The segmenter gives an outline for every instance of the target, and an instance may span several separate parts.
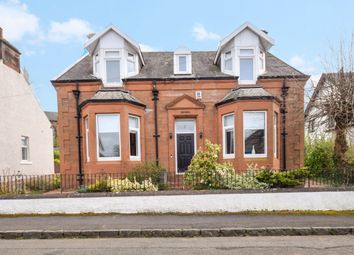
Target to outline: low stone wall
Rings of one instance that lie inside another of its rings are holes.
[[[93,213],[119,213],[123,214],[146,213],[177,213],[220,212],[264,211],[283,210],[354,210],[354,191],[332,191],[328,192],[303,192],[249,193],[219,194],[163,195],[147,196],[125,196],[101,197],[50,198],[34,199],[0,199],[0,214],[50,214],[61,213],[66,214]]]

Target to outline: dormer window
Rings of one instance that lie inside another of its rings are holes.
[[[121,82],[121,69],[120,52],[118,51],[114,51],[106,50],[105,53],[105,65],[106,83],[109,84],[120,84]]]
[[[224,53],[224,70],[227,71],[233,71],[233,65],[232,60],[233,62],[232,56],[232,52],[231,50]]]
[[[243,48],[239,49],[239,71],[239,83],[242,84],[254,84],[256,80],[255,73],[255,50],[251,48]]]
[[[178,56],[178,72],[183,73],[183,72],[187,72],[187,56]]]
[[[261,73],[265,72],[265,53],[262,51],[260,51],[259,56],[259,72]]]
[[[133,73],[135,73],[136,66],[135,55],[131,53],[128,53],[127,60],[127,68],[128,74]]]
[[[178,48],[174,53],[174,73],[177,74],[190,74],[192,73],[191,68],[191,53],[188,49],[184,48]]]

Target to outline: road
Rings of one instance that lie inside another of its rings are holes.
[[[125,254],[129,255],[136,254],[158,255],[167,254],[199,254],[204,255],[219,254],[223,255],[234,254],[250,255],[253,254],[261,255],[280,254],[284,255],[297,254],[297,255],[304,254],[319,255],[334,254],[339,255],[344,254],[348,254],[352,255],[354,251],[354,236],[308,236],[304,237],[298,236],[288,237],[235,237],[231,238],[227,237],[207,238],[147,238],[121,239],[68,239],[46,240],[0,240],[0,255],[40,255],[96,255]]]
[[[248,228],[275,227],[339,227],[354,226],[354,216],[326,215],[250,215],[228,214],[217,214],[215,215],[108,215],[86,216],[45,216],[23,217],[0,217],[0,231],[21,230],[82,230],[89,229],[93,230],[108,229],[146,229],[157,228],[166,229],[189,228],[211,228],[244,227]]]

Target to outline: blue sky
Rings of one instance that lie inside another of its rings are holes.
[[[304,72],[316,78],[323,70],[322,60],[329,50],[329,46],[343,39],[349,38],[354,30],[354,1],[350,0],[309,0],[283,1],[220,0],[216,1],[198,0],[180,0],[176,1],[158,0],[145,1],[141,0],[118,1],[110,0],[50,0],[0,0],[0,25],[4,30],[5,37],[13,43],[22,53],[22,66],[29,71],[33,89],[44,110],[54,111],[57,109],[56,92],[49,81],[61,72],[74,61],[84,54],[83,44],[87,33],[100,31],[109,24],[113,24],[140,43],[144,49],[155,50],[173,50],[180,46],[185,46],[193,50],[216,50],[219,40],[226,36],[247,20],[257,27],[268,30],[270,36],[274,38],[275,44],[270,51],[282,59]]]

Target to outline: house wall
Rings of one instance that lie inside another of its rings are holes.
[[[53,141],[51,125],[32,92],[31,88],[24,78],[22,74],[7,66],[0,60],[0,116],[0,175],[9,174],[14,174],[19,171],[23,174],[50,174],[54,172],[53,151]],[[30,163],[21,163],[21,136],[29,136],[30,158]]]
[[[196,118],[196,140],[197,148],[202,147],[207,139],[214,143],[222,144],[221,136],[220,113],[214,104],[221,100],[229,91],[237,86],[237,82],[230,80],[174,80],[170,81],[157,81],[157,88],[159,92],[158,109],[159,157],[160,164],[175,173],[175,158],[174,123],[177,118]],[[58,130],[61,148],[61,173],[78,173],[77,152],[75,99],[72,92],[77,86],[73,83],[54,83],[58,94]],[[287,120],[287,168],[291,169],[303,166],[304,150],[303,88],[305,81],[294,81],[288,80],[286,84],[290,87],[287,98],[288,111],[286,116]],[[278,141],[279,147],[278,154],[279,159],[273,159],[273,120],[272,115],[274,111],[279,112],[279,104],[271,101],[266,102],[262,101],[253,102],[239,101],[236,111],[236,118],[240,118],[241,111],[246,109],[263,110],[268,110],[267,118],[268,122],[267,130],[268,134],[268,155],[266,159],[243,159],[240,155],[232,162],[237,170],[244,170],[248,163],[256,163],[260,166],[265,166],[277,169],[282,168],[283,161],[282,130],[282,114],[278,115],[279,120]],[[132,95],[139,99],[147,106],[144,112],[141,112],[144,124],[141,124],[142,149],[142,160],[155,161],[154,117],[152,95],[152,81],[132,81],[124,85],[127,90],[131,91]],[[90,172],[114,171],[123,172],[128,170],[137,162],[130,162],[127,158],[121,162],[97,163],[93,161],[83,167]],[[266,80],[259,80],[258,83],[275,96],[281,96],[282,79]],[[100,88],[100,83],[80,83],[81,96],[80,103],[91,96]],[[200,101],[205,107],[199,107],[189,101],[180,102],[171,107],[166,107],[183,94],[195,98],[195,91],[202,91],[202,97]],[[114,107],[114,103],[108,106],[93,106],[90,111],[91,117],[96,113],[125,111]],[[90,139],[90,152],[95,154],[95,123],[89,120],[92,137]],[[243,148],[239,141],[244,141],[239,131],[236,138],[236,154]],[[242,122],[235,120],[238,130],[242,129]],[[130,148],[122,144],[122,150],[127,150],[126,156]],[[87,115],[88,109],[82,112]]]

